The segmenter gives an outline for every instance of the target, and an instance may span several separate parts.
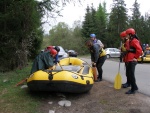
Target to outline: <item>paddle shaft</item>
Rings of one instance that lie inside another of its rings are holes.
[[[64,70],[60,63],[59,64],[62,70]]]
[[[15,85],[16,86],[22,85],[23,83],[27,81],[28,78],[26,78],[22,80]]]
[[[120,61],[119,63],[118,74],[120,71]]]

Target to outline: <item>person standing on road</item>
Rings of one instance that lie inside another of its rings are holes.
[[[126,60],[127,54],[127,50],[129,50],[129,38],[127,38],[127,36],[126,31],[124,31],[120,33],[120,36],[122,40],[121,52],[121,56],[120,56],[123,62],[125,62],[125,67],[127,71],[127,66],[128,62]],[[127,80],[126,83],[122,84],[122,88],[125,88],[130,87],[131,83],[130,77],[129,76],[127,72],[125,73],[126,75]]]
[[[92,67],[96,67],[98,71],[98,75],[97,80],[94,81],[97,82],[102,81],[102,76],[103,72],[102,67],[106,59],[106,53],[104,49],[102,47],[100,50],[100,45],[96,43],[93,43],[93,40],[90,40],[86,41],[85,45],[87,46],[89,50],[91,55]]]
[[[46,51],[39,54],[34,60],[32,67],[30,74],[31,72],[31,74],[39,70],[44,70],[50,68],[54,66],[54,62],[53,62],[55,55],[56,57],[57,51],[55,49],[51,49],[51,50]]]
[[[101,50],[101,48],[104,48],[104,46],[102,42],[98,39],[96,39],[96,35],[94,34],[90,34],[90,37],[94,44],[96,43],[99,44]]]
[[[100,55],[98,60],[98,64],[97,62],[96,66],[99,74],[97,79],[99,80],[97,81],[102,81],[102,77],[103,71],[102,67],[107,57],[106,55],[106,51],[102,48],[104,48],[104,44],[100,41],[102,40],[96,39],[96,35],[94,34],[90,34],[91,39],[93,42],[93,44],[98,44],[99,46],[99,55]]]
[[[142,53],[142,50],[139,39],[138,38],[135,33],[135,30],[132,28],[130,28],[126,30],[127,38],[129,38],[129,47],[126,58],[127,65],[126,66],[126,72],[129,77],[130,77],[131,85],[131,89],[124,94],[134,94],[138,89],[138,87],[136,83],[135,74],[135,68],[137,63],[137,59],[139,58]]]

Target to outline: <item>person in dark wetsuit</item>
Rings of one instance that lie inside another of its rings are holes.
[[[97,67],[98,72],[98,76],[96,81],[94,82],[97,82],[102,81],[102,77],[103,71],[102,67],[107,57],[106,58],[106,53],[104,49],[102,47],[101,49],[103,50],[100,50],[100,45],[96,43],[92,43],[94,42],[91,40],[87,40],[89,41],[86,41],[85,45],[87,46],[89,50],[91,55],[92,67]]]
[[[41,53],[35,58],[32,66],[31,73],[30,71],[31,74],[39,70],[43,70],[53,67],[54,63],[54,57],[56,56],[57,52],[55,49],[51,49],[49,52],[49,50]]]
[[[44,51],[49,51],[47,50],[51,51],[49,50],[54,49],[57,51],[56,57],[55,55],[54,62],[55,64],[59,63],[59,55],[58,54],[60,50],[61,49],[57,46],[53,47],[55,46],[49,46],[47,47],[46,47]]]

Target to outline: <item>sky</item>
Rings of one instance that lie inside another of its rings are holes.
[[[110,12],[111,6],[113,2],[113,0],[81,0],[82,1],[82,5],[81,5],[78,3],[74,5],[73,3],[67,4],[64,9],[61,13],[63,16],[64,17],[57,17],[57,19],[53,21],[49,21],[51,25],[47,24],[44,24],[43,27],[45,34],[48,34],[49,31],[52,27],[53,26],[57,25],[59,22],[64,22],[70,26],[68,27],[72,27],[72,26],[74,22],[75,21],[79,20],[83,21],[84,20],[85,12],[86,14],[86,9],[87,5],[91,6],[92,2],[93,4],[95,9],[97,9],[99,4],[104,2],[105,1],[106,3],[106,8],[108,13]],[[150,12],[150,8],[149,3],[150,5],[150,0],[137,0],[137,1],[140,5],[140,11],[143,16],[145,13],[146,12]],[[135,1],[136,0],[125,0],[126,6],[127,9],[132,8],[132,6]],[[129,13],[130,15],[130,12]]]

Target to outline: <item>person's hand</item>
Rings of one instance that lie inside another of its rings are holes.
[[[60,65],[58,64],[60,63],[55,63],[56,66]]]
[[[55,69],[55,65],[48,68],[50,70],[54,70]]]
[[[94,62],[92,62],[92,67],[96,67],[96,63]]]
[[[135,58],[132,60],[137,62],[137,59]]]

